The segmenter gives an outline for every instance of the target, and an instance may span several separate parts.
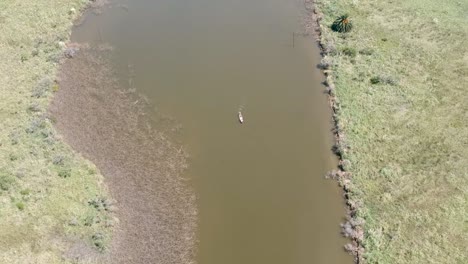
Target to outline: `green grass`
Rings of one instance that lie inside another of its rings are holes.
[[[58,66],[58,59],[62,53],[61,42],[68,41],[71,24],[76,15],[70,8],[81,9],[88,2],[79,0],[1,0],[0,6],[0,77],[0,263],[63,263],[62,254],[73,240],[81,239],[98,250],[103,249],[111,231],[107,224],[113,217],[105,210],[99,210],[88,203],[97,197],[106,197],[106,191],[101,182],[102,178],[94,166],[72,151],[67,145],[62,142],[53,127],[52,121],[47,117],[47,107],[53,92],[57,90],[54,80]],[[93,221],[85,223],[87,216],[93,216]],[[99,243],[96,243],[96,233],[100,234]]]
[[[365,0],[355,1],[319,0],[317,6],[324,15],[322,22],[323,31],[322,38],[331,52],[324,58],[331,62],[336,92],[341,107],[338,116],[349,148],[344,158],[350,161],[349,169],[353,176],[350,195],[353,202],[363,203],[358,213],[366,221],[364,241],[366,263],[468,263],[468,51],[468,1],[408,0],[377,1]],[[349,14],[354,26],[349,34],[333,33],[330,26],[336,18],[345,13]]]

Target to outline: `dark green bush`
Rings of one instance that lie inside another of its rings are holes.
[[[7,191],[8,191],[13,184],[15,180],[13,177],[7,174],[1,174],[0,172],[0,190]]]
[[[92,226],[95,222],[95,216],[93,215],[89,215],[85,217],[83,221],[83,224],[86,226]]]
[[[372,84],[377,84],[381,83],[381,80],[379,76],[375,76],[371,78],[370,81]]]
[[[357,52],[354,48],[348,47],[346,47],[342,49],[343,54],[345,54],[347,56],[352,57],[356,57],[357,53]]]
[[[23,211],[25,207],[24,203],[20,201],[21,202],[18,202],[15,204],[17,208],[21,211]]]
[[[59,177],[66,178],[71,177],[71,169],[66,168],[62,168],[64,169],[59,170],[58,175]]]
[[[374,50],[369,48],[365,48],[359,51],[359,53],[363,55],[372,55],[374,52]]]
[[[107,198],[103,197],[97,197],[93,199],[92,198],[89,202],[88,200],[88,204],[96,209],[96,210],[101,211],[103,210],[108,211],[112,204]]]
[[[92,234],[91,240],[92,240],[95,247],[101,252],[105,250],[105,245],[104,240],[105,238],[103,234],[98,232],[93,235]]]
[[[375,76],[370,79],[371,84],[386,84],[391,85],[393,86],[398,85],[398,80],[391,76],[386,76],[378,75],[380,76]]]
[[[353,25],[349,18],[350,17],[346,14],[337,18],[333,23],[331,27],[333,31],[344,33],[351,31]]]

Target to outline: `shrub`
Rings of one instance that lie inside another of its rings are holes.
[[[83,221],[84,225],[87,226],[92,226],[95,222],[95,216],[93,215],[89,215],[85,217]]]
[[[345,54],[345,55],[350,57],[354,57],[357,55],[357,51],[354,48],[346,47],[342,49],[343,54]]]
[[[25,196],[30,194],[31,190],[29,189],[23,189],[25,190],[21,190],[20,193],[21,195],[25,195]]]
[[[360,54],[365,55],[372,55],[374,52],[374,50],[370,48],[363,48],[365,49],[361,49],[359,52]]]
[[[59,170],[58,175],[58,176],[62,178],[66,178],[71,177],[71,169],[67,168],[66,168]]]
[[[57,155],[53,157],[52,162],[54,165],[58,165],[59,166],[64,165],[65,157],[64,155]]]
[[[18,157],[16,154],[12,153],[9,154],[10,161],[15,161],[19,158]]]
[[[28,60],[28,56],[26,54],[22,54],[20,58],[21,62],[24,62]]]
[[[75,57],[77,53],[79,50],[79,48],[75,47],[69,47],[67,48],[66,48],[64,52],[64,56],[67,58],[71,58]]]
[[[11,140],[11,144],[14,145],[18,144],[19,142],[19,133],[18,131],[14,131],[8,135],[9,139]]]
[[[14,178],[7,174],[0,174],[0,190],[7,191],[8,191],[13,184],[14,182]]]
[[[31,134],[41,129],[45,128],[45,124],[44,119],[40,118],[34,118],[33,121],[32,119],[28,128],[26,128],[26,132],[30,134]]]
[[[96,210],[101,211],[103,210],[108,211],[112,204],[107,198],[101,197],[102,198],[97,197],[93,199],[92,198],[89,202],[88,200],[88,204],[96,209]]]
[[[323,58],[319,64],[317,66],[319,69],[326,70],[330,68],[331,66],[331,61],[327,58]]]
[[[336,155],[341,157],[343,155],[344,151],[343,146],[342,148],[341,144],[337,143],[332,146],[332,152]]]
[[[35,102],[29,106],[27,110],[31,112],[40,112],[41,110],[40,105],[36,102]]]
[[[382,78],[382,82],[386,84],[388,84],[394,86],[398,85],[398,80],[391,76],[382,76],[384,77],[380,77]]]
[[[381,80],[379,76],[375,76],[371,78],[370,81],[372,84],[377,84],[381,82]]]
[[[386,84],[394,86],[398,84],[398,80],[391,76],[386,76],[378,75],[380,76],[375,76],[370,79],[371,84]]]
[[[332,40],[328,41],[323,47],[323,50],[325,54],[330,54],[332,55],[336,53],[336,46],[334,42],[332,41],[334,40]]]
[[[101,252],[105,250],[105,246],[104,239],[105,238],[103,234],[98,232],[93,235],[92,235],[91,239],[93,243],[94,246]]]
[[[337,18],[333,23],[331,27],[333,31],[344,33],[351,31],[353,25],[349,18],[350,17],[346,14]]]
[[[50,54],[49,55],[46,60],[48,62],[59,63],[62,58],[62,54],[57,52],[53,52]]]
[[[55,92],[57,92],[59,89],[60,88],[58,84],[54,84],[52,87],[52,91]]]
[[[25,207],[24,203],[20,201],[21,202],[18,202],[15,204],[17,208],[21,211],[23,211]]]
[[[34,97],[38,98],[43,97],[46,95],[53,83],[51,79],[47,77],[43,77],[34,88],[32,93],[32,97]]]

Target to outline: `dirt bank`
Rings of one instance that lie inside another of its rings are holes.
[[[58,77],[59,88],[50,107],[50,113],[56,121],[56,127],[67,143],[98,166],[104,176],[113,198],[117,200],[117,215],[120,221],[108,252],[93,261],[108,263],[191,263],[194,255],[196,220],[196,210],[194,194],[185,182],[181,174],[187,164],[184,152],[174,145],[161,133],[150,127],[144,112],[145,106],[137,96],[122,88],[107,61],[112,51],[99,48],[88,48],[81,46],[73,55],[72,59],[66,60],[61,67]],[[91,257],[84,252],[77,257],[86,261]]]
[[[335,91],[334,76],[331,70],[331,64],[328,63],[330,50],[329,45],[322,37],[322,30],[326,25],[321,24],[323,15],[316,6],[316,0],[305,0],[304,4],[307,11],[308,17],[305,21],[307,32],[315,36],[321,50],[322,62],[317,66],[322,69],[326,79],[324,83],[326,87],[326,91],[328,95],[329,104],[332,110],[333,132],[335,143],[332,150],[339,159],[339,163],[337,169],[328,173],[327,177],[337,180],[343,189],[347,207],[347,221],[341,225],[343,235],[351,239],[351,243],[345,244],[345,249],[354,256],[355,264],[363,263],[363,259],[364,249],[362,245],[362,241],[364,237],[363,220],[356,215],[360,205],[349,199],[349,193],[352,175],[348,168],[349,161],[345,159],[345,153],[348,149],[345,136],[341,128],[342,126],[339,117],[340,105]]]
[[[325,72],[334,115],[337,144],[334,150],[341,159],[341,168],[330,175],[339,180],[345,190],[350,212],[350,221],[343,225],[345,233],[355,241],[346,248],[356,254],[358,262],[377,263],[468,263],[468,238],[465,218],[468,206],[468,191],[466,184],[468,177],[468,150],[460,146],[467,145],[468,133],[466,103],[468,99],[466,88],[468,72],[467,19],[468,1],[448,2],[441,6],[437,0],[413,1],[366,1],[310,0],[311,10],[318,21],[319,40],[324,58],[321,65]],[[348,33],[340,33],[330,30],[335,19],[347,13],[354,28]]]

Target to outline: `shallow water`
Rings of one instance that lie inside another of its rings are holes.
[[[337,164],[331,153],[330,113],[322,84],[323,77],[315,66],[319,61],[319,51],[312,37],[303,36],[303,3],[299,0],[216,0],[143,0],[125,1],[119,0],[102,9],[102,14],[89,10],[82,24],[74,28],[72,42],[109,43],[114,47],[113,58],[114,68],[129,80],[126,84],[144,95],[154,110],[153,127],[164,131],[188,151],[191,157],[187,176],[197,192],[199,213],[197,262],[201,264],[351,263],[352,259],[342,249],[346,241],[340,236],[339,224],[343,219],[345,211],[341,193],[335,182],[324,179],[325,173]],[[246,123],[240,124],[237,119],[237,111],[241,109]]]

